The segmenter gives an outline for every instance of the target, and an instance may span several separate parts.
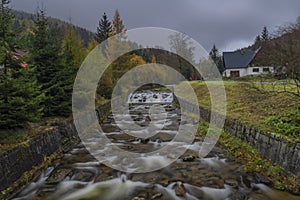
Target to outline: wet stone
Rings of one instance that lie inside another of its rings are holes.
[[[148,138],[151,139],[153,141],[160,140],[158,141],[164,142],[171,141],[174,137],[174,135],[166,133],[161,133],[161,132],[157,134],[156,135],[151,137],[152,138]]]
[[[234,187],[238,187],[239,183],[238,185],[238,181],[231,179],[227,179],[229,180],[225,180],[224,183],[230,186]]]
[[[67,169],[63,168],[65,169],[55,169],[51,174],[49,178],[47,179],[46,183],[50,184],[57,183],[58,183],[64,180],[65,178],[66,180],[66,177],[70,175],[72,171],[72,169]]]
[[[163,179],[158,182],[158,183],[163,186],[167,186],[169,184],[169,180],[167,179]]]
[[[250,200],[247,196],[239,192],[233,192],[229,197],[229,199],[234,200]],[[253,198],[252,200],[254,200]]]
[[[141,143],[144,144],[146,144],[151,140],[147,138],[148,139],[141,139]]]
[[[187,156],[182,158],[183,162],[190,162],[194,161],[196,157],[191,155]]]
[[[135,197],[131,200],[145,200],[145,198],[141,197]]]
[[[264,184],[268,186],[272,186],[273,184],[273,182],[267,178],[257,173],[255,173],[254,177],[256,182],[259,183],[260,183]]]
[[[162,193],[157,193],[151,197],[151,200],[153,200],[161,198],[163,195]]]
[[[177,196],[184,196],[186,192],[186,190],[184,186],[181,182],[177,182],[173,189],[175,190],[176,197]]]
[[[133,146],[129,145],[122,145],[121,148],[127,150],[133,149]]]
[[[101,182],[110,180],[116,178],[116,176],[112,176],[107,174],[102,174],[100,175],[95,177],[94,181],[97,182]]]
[[[73,175],[71,179],[74,180],[78,180],[82,181],[87,182],[91,181],[95,175],[95,174],[89,171],[79,171],[77,172]]]

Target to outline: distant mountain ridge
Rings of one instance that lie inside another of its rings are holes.
[[[50,27],[56,27],[58,28],[60,33],[63,34],[67,27],[73,27],[76,33],[82,40],[85,46],[87,46],[90,40],[94,37],[94,33],[86,29],[64,21],[62,20],[50,17],[47,17],[48,22]],[[32,27],[34,26],[34,19],[35,15],[23,11],[13,10],[13,14],[15,15],[15,21],[13,27],[13,28],[24,27],[30,32]]]

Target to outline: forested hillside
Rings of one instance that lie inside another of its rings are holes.
[[[58,28],[58,31],[61,35],[62,36],[66,29],[70,28],[74,29],[75,32],[80,38],[83,42],[85,46],[87,46],[90,40],[94,37],[94,33],[86,29],[76,26],[72,24],[55,18],[49,17],[47,17],[47,22],[51,30],[53,28]],[[34,27],[34,21],[35,15],[21,11],[12,10],[12,11],[15,16],[13,27],[15,29],[22,27],[23,28],[29,32],[32,32],[32,28]]]

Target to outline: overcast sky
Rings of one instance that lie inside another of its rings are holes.
[[[300,0],[146,0],[45,0],[12,0],[12,8],[29,12],[34,13],[38,5],[43,5],[46,9],[47,15],[68,21],[71,16],[72,23],[85,28],[94,32],[100,19],[105,11],[111,20],[113,16],[115,9],[118,9],[127,29],[152,26],[168,28],[185,33],[203,45],[205,49],[209,51],[214,43],[220,51],[226,51],[233,50],[247,46],[253,42],[257,34],[259,34],[264,26],[267,26],[271,32],[281,25],[291,22],[295,22],[300,13]]]

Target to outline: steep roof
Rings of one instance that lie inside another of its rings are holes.
[[[254,51],[250,49],[242,49],[244,50],[239,50],[232,52],[223,52],[224,65],[226,69],[232,69],[243,68],[247,68],[247,67],[254,58],[257,53],[258,53],[259,49],[258,49],[255,51]]]

